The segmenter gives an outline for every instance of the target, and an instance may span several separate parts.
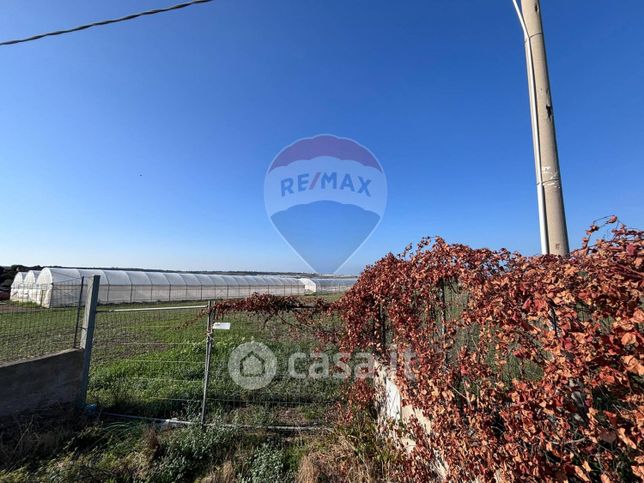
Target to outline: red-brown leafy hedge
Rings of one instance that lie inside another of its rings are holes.
[[[609,481],[644,479],[644,401],[643,310],[644,232],[620,226],[613,229],[611,239],[584,240],[584,246],[566,259],[554,256],[527,257],[504,250],[473,249],[463,245],[450,245],[440,238],[424,239],[412,253],[410,246],[401,256],[388,255],[364,271],[355,286],[335,304],[318,300],[312,304],[293,297],[254,295],[245,300],[220,302],[213,307],[219,314],[239,310],[252,312],[296,330],[311,330],[323,341],[338,342],[344,352],[371,350],[386,364],[393,346],[399,355],[397,381],[405,403],[420,409],[432,425],[429,433],[419,423],[411,426],[416,445],[398,471],[401,481],[428,481],[436,478],[434,465],[437,455],[449,467],[449,480],[542,481],[546,480]],[[374,400],[373,386],[360,379],[354,385],[352,400],[363,404]],[[407,349],[414,352],[413,378],[406,377],[403,355]],[[342,326],[327,323],[339,317],[345,322]],[[600,229],[593,224],[587,235]],[[613,216],[606,224],[617,224]]]
[[[415,352],[414,378],[405,378],[400,364],[397,380],[405,403],[419,408],[432,423],[429,434],[417,424],[412,425],[417,444],[401,471],[401,478],[427,481],[435,478],[431,463],[437,454],[448,464],[450,480],[497,479],[509,481],[538,481],[560,479],[613,481],[644,478],[644,417],[642,332],[644,321],[642,306],[643,262],[643,231],[615,227],[611,239],[587,242],[567,259],[554,256],[527,257],[501,250],[473,249],[463,245],[451,245],[439,238],[422,240],[417,249],[395,256],[390,254],[366,269],[356,284],[334,307],[346,323],[342,346],[345,351],[371,349],[387,362],[390,343],[401,353],[407,348]],[[617,223],[613,216],[607,223]],[[592,226],[589,235],[599,227]]]

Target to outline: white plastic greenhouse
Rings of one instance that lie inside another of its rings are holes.
[[[24,287],[24,283],[23,285],[25,273],[23,272],[18,272],[15,276],[11,286],[10,295],[10,300],[14,301],[18,301],[20,302],[24,301],[25,296],[23,293]]]
[[[45,268],[41,271],[32,271],[17,274],[11,286],[11,300],[18,302],[33,302],[46,307],[60,307],[76,305],[86,289],[88,282],[93,275],[100,275],[99,304],[112,304],[148,302],[191,301],[246,297],[253,293],[264,293],[276,295],[302,295],[306,293],[335,293],[347,291],[355,282],[357,278],[298,278],[287,276],[247,276],[152,271],[87,269],[70,268]]]
[[[345,292],[354,285],[358,278],[302,278],[301,280],[305,285],[307,293],[313,293],[324,294]]]
[[[39,292],[37,289],[37,282],[39,275],[42,272],[38,270],[29,270],[24,277],[23,284],[23,302],[31,302],[40,303],[39,296]]]
[[[275,276],[243,276],[185,273],[63,268],[44,268],[38,278],[34,287],[27,288],[33,300],[45,307],[58,307],[76,304],[81,292],[81,280],[84,280],[84,289],[92,275],[100,275],[99,303],[106,304],[171,301],[186,301],[244,297],[254,293],[267,293],[277,295],[301,295],[305,293],[305,286],[298,278]]]

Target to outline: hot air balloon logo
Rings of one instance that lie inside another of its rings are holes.
[[[366,148],[353,140],[325,134],[299,140],[282,150],[274,159],[270,165],[265,178],[264,193],[267,213],[274,226],[284,239],[315,272],[322,273],[335,273],[360,247],[377,227],[383,216],[387,199],[387,184],[383,168],[373,154]]]

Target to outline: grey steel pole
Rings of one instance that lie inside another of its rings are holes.
[[[80,320],[80,315],[82,304],[84,281],[85,277],[82,275],[81,279],[79,296],[77,304],[77,309],[76,322],[74,336],[74,343],[73,347],[76,348],[78,341],[78,336]]]
[[[547,61],[539,0],[521,0],[521,13],[520,18],[524,32],[531,104],[537,184],[540,206],[541,227],[542,231],[542,252],[556,255],[569,256],[569,247],[556,139],[553,108],[550,89]]]
[[[88,293],[85,305],[85,309],[80,346],[83,351],[83,361],[81,377],[81,384],[78,399],[78,407],[85,407],[89,380],[89,374],[91,363],[91,358],[94,339],[94,333],[96,313],[100,284],[100,275],[95,275],[89,280]]]
[[[206,347],[205,362],[203,384],[202,400],[200,418],[200,424],[203,430],[204,426],[205,428],[207,405],[207,394],[210,377],[210,370],[213,341],[213,325],[214,315],[212,309],[212,301],[208,300],[208,308],[206,340]]]

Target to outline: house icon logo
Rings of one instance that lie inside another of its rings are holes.
[[[277,361],[272,351],[265,345],[261,343],[253,341],[239,345],[232,351],[228,361],[228,367],[229,373],[234,382],[244,389],[250,390],[254,390],[262,388],[268,385],[276,375],[277,369]]]
[[[240,372],[243,377],[259,377],[265,373],[265,361],[259,357],[253,351],[242,358]]]

